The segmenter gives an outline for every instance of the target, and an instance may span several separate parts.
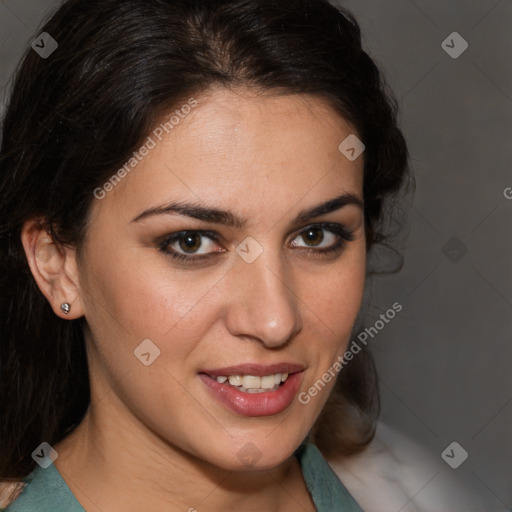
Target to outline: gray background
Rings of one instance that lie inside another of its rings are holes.
[[[413,203],[409,209],[409,236],[403,247],[405,265],[401,273],[391,277],[375,279],[372,305],[385,310],[396,300],[405,307],[371,342],[378,362],[383,402],[383,419],[423,443],[437,457],[454,440],[467,450],[470,458],[456,471],[488,499],[489,507],[497,503],[512,508],[512,332],[512,201],[504,198],[503,190],[512,185],[512,2],[491,0],[468,1],[396,0],[354,1],[339,2],[353,11],[361,25],[367,50],[381,63],[400,103],[402,125],[409,143],[417,187]],[[458,59],[452,59],[440,45],[455,30],[470,44]],[[376,318],[381,311],[374,308],[369,311]]]
[[[339,1],[354,13],[362,28],[365,48],[382,67],[401,107],[401,123],[409,143],[417,189],[413,200],[407,207],[409,218],[408,238],[400,244],[406,263],[400,274],[373,279],[372,297],[366,324],[370,325],[397,300],[404,309],[370,341],[377,359],[382,392],[382,419],[424,445],[436,458],[454,440],[464,447],[470,458],[456,471],[494,507],[512,508],[512,347],[512,277],[512,200],[505,199],[504,190],[512,185],[511,161],[512,103],[512,2],[508,0],[393,0]],[[1,0],[0,5],[0,86],[2,97],[20,55],[33,39],[38,24],[57,2],[48,0]],[[444,51],[441,43],[455,30],[467,41],[469,48],[455,60]]]

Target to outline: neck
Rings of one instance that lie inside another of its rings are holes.
[[[127,512],[144,510],[189,511],[262,510],[280,512],[302,509],[307,502],[306,510],[315,510],[304,483],[298,460],[293,456],[274,469],[261,471],[230,471],[216,467],[174,446],[153,433],[133,416],[126,413],[113,393],[109,393],[98,405],[90,407],[83,421],[69,436],[54,447],[60,455],[54,464],[77,499],[87,511],[100,509],[104,512],[123,510]]]

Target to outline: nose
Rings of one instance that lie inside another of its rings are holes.
[[[294,282],[284,263],[275,258],[269,258],[262,255],[251,264],[244,261],[238,261],[235,268],[230,272],[230,278],[229,306],[225,317],[228,331],[235,336],[256,339],[269,348],[277,348],[286,344],[302,327],[302,319],[299,306],[300,300],[294,292]]]

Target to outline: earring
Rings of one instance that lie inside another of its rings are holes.
[[[71,306],[69,303],[63,303],[61,306],[61,310],[66,314],[68,314],[70,312]]]

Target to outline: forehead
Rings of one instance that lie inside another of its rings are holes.
[[[351,162],[338,149],[339,144],[356,130],[321,99],[303,95],[263,95],[245,91],[229,91],[221,89],[197,98],[195,108],[181,110],[178,106],[179,116],[174,116],[172,129],[167,123],[168,131],[154,131],[149,134],[151,149],[96,207],[100,206],[102,210],[113,208],[131,215],[149,206],[174,200],[190,200],[223,206],[230,203],[232,207],[269,210],[283,204],[287,210],[302,197],[310,196],[312,200],[329,198],[344,192],[362,196],[363,172],[363,156]],[[162,123],[168,122],[175,110],[162,117]]]

